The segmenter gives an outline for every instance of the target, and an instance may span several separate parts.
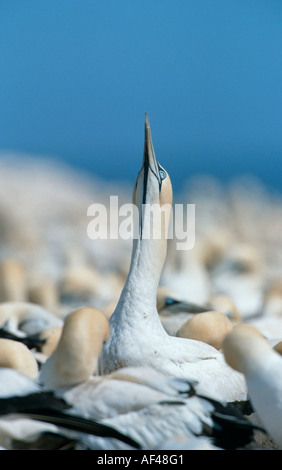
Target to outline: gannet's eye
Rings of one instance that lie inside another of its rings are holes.
[[[165,171],[161,169],[160,168],[159,173],[161,180],[165,179],[166,177],[167,176]]]

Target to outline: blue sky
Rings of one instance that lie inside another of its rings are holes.
[[[60,159],[104,178],[134,180],[139,169],[143,151],[144,112],[149,114],[156,153],[160,162],[169,172],[176,187],[180,187],[186,179],[196,174],[211,174],[224,181],[245,173],[254,175],[270,186],[279,190],[282,170],[282,52],[282,2],[278,0],[86,0],[0,0],[0,150],[13,150]]]

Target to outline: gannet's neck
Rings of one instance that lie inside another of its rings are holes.
[[[156,254],[156,248],[159,248],[156,241],[144,240],[137,240],[134,245],[130,270],[124,290],[132,292],[133,288],[134,287],[138,296],[147,296],[154,305],[156,302],[157,289],[159,282],[163,266],[163,263],[160,254]],[[159,253],[162,250],[158,249]]]
[[[164,232],[161,237],[160,239],[148,239],[138,238],[133,241],[133,245],[130,268],[127,279],[118,304],[115,313],[122,315],[143,315],[145,306],[147,312],[151,312],[157,315],[156,302],[157,290],[164,263],[166,258],[167,242]],[[145,215],[143,222],[143,227],[146,226],[146,222],[147,216]],[[126,304],[132,306],[132,309],[125,308]]]
[[[141,320],[156,319],[155,324],[159,326],[160,322],[156,306],[157,289],[167,253],[167,238],[169,231],[169,223],[172,201],[172,189],[169,176],[157,161],[153,147],[148,117],[146,115],[145,126],[145,137],[143,161],[141,168],[137,176],[133,191],[133,203],[137,209],[138,219],[134,218],[135,228],[130,267],[127,280],[114,313],[110,319],[110,325],[117,325],[121,331],[121,323],[124,330],[135,329],[144,324]]]

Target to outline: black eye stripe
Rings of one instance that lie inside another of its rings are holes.
[[[156,178],[158,179],[158,177],[154,170],[150,167],[149,168]]]
[[[166,170],[163,170],[160,166],[159,169],[159,175],[162,181],[163,180],[165,179],[167,175],[165,171]],[[156,178],[159,179],[157,175],[154,170],[150,167],[150,169]]]
[[[143,164],[140,171],[141,171],[143,168],[145,173],[144,176],[143,196],[143,204],[146,204],[146,198],[147,182],[147,178],[148,170],[150,170],[157,179],[159,182],[159,191],[161,191],[162,186],[162,182],[166,177],[167,175],[164,169],[158,164],[158,168],[159,174],[156,173],[151,167],[152,166],[147,166]]]
[[[166,178],[167,174],[165,170],[158,164],[159,175],[162,181],[163,180]],[[149,166],[150,169],[156,178],[159,179],[158,176],[154,170]],[[143,164],[140,171],[143,169],[145,165]]]
[[[150,166],[149,168],[154,175],[156,177],[159,182],[159,191],[161,191],[162,183],[162,179],[163,179],[165,178],[161,178],[159,174],[159,177]]]

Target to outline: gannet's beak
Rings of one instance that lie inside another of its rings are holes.
[[[211,307],[207,306],[199,305],[188,301],[182,300],[178,300],[170,297],[166,297],[164,300],[164,304],[160,307],[159,312],[166,311],[166,310],[170,313],[174,313],[185,312],[193,314],[201,313],[212,310]]]
[[[134,204],[137,199],[143,204],[145,204],[148,202],[147,198],[149,185],[155,187],[159,198],[161,193],[163,180],[167,179],[169,180],[167,173],[158,162],[155,154],[152,140],[151,131],[149,120],[147,113],[145,113],[145,134],[144,149],[142,165],[137,177],[136,182],[134,187],[133,198]],[[140,197],[142,192],[142,198],[136,197],[136,191],[138,191]]]
[[[170,212],[172,199],[172,191],[170,179],[167,173],[158,162],[156,158],[152,141],[150,125],[147,114],[145,112],[145,135],[143,159],[141,168],[137,176],[133,191],[133,204],[136,205],[139,210],[139,229],[142,237],[144,221],[143,210],[148,210],[149,212],[148,206],[157,205],[161,208],[166,204],[170,206],[166,210]],[[163,225],[162,219],[159,224]]]
[[[160,186],[162,181],[160,173],[160,166],[157,161],[155,154],[152,140],[151,131],[149,120],[147,113],[145,113],[145,138],[144,147],[143,162],[142,167],[144,167],[146,177],[144,177],[144,183],[148,178],[148,172],[150,169],[157,179]]]

